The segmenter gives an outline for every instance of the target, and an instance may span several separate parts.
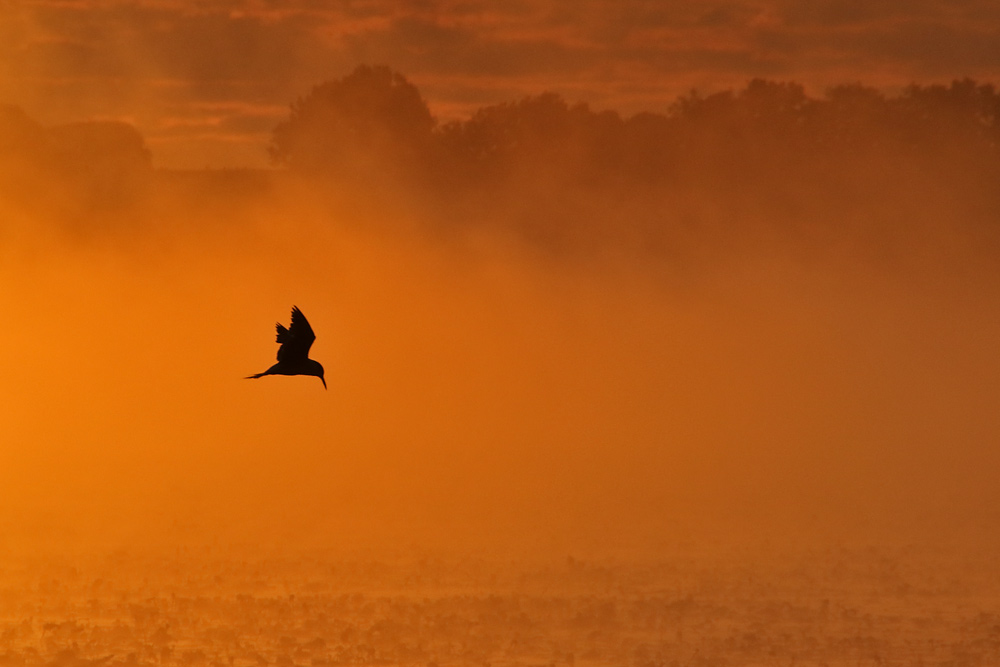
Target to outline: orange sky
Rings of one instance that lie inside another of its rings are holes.
[[[41,0],[0,6],[0,101],[20,105],[32,116],[48,124],[90,118],[123,118],[136,124],[151,144],[158,166],[265,166],[269,131],[286,115],[288,104],[321,81],[344,76],[359,64],[387,64],[415,82],[439,118],[460,118],[476,107],[553,89],[571,100],[630,113],[642,110],[663,111],[679,93],[695,87],[706,92],[741,85],[754,76],[798,81],[817,94],[831,84],[857,81],[887,87],[971,77],[990,82],[1000,75],[1000,8],[988,0],[863,2],[844,0],[804,3],[791,0],[677,0],[664,2],[546,1],[495,3],[434,0],[419,3],[372,0],[360,2],[212,2],[83,0],[71,2]]]
[[[567,552],[643,547],[712,534],[731,539],[907,535],[946,539],[996,525],[1000,428],[1000,285],[990,244],[996,208],[978,208],[981,180],[912,178],[897,189],[844,209],[857,219],[799,220],[841,193],[818,187],[817,206],[775,205],[754,219],[740,219],[741,202],[718,202],[710,190],[631,201],[564,187],[543,175],[499,184],[499,199],[467,193],[454,209],[386,180],[365,199],[332,179],[303,186],[274,173],[267,182],[158,173],[117,202],[114,187],[98,205],[28,175],[11,181],[21,200],[0,202],[0,344],[7,352],[0,378],[0,546],[12,536],[118,542],[244,540],[284,544],[436,546]],[[991,2],[674,2],[514,2],[495,7],[474,2],[211,3],[89,1],[0,4],[0,96],[45,124],[99,117],[128,119],[143,132],[160,167],[263,166],[269,134],[291,100],[324,79],[343,77],[360,62],[387,63],[413,80],[441,118],[546,89],[620,111],[661,110],[689,86],[718,90],[757,76],[798,80],[814,89],[851,79],[886,85],[1000,75],[1000,9]],[[326,366],[329,392],[314,378],[242,379],[274,363],[274,321],[287,322],[292,304],[303,309],[318,335],[312,355]],[[593,233],[598,248],[527,241],[536,218],[556,232]],[[662,247],[631,243],[623,216],[633,216],[663,232]]]

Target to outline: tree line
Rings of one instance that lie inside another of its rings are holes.
[[[703,95],[695,91],[677,99],[666,113],[641,113],[625,118],[614,111],[594,111],[585,103],[570,104],[556,93],[546,93],[479,109],[467,120],[437,124],[416,87],[390,68],[361,66],[348,76],[319,85],[292,105],[289,118],[275,128],[270,153],[275,164],[306,173],[372,176],[452,168],[472,180],[509,176],[526,168],[555,166],[584,181],[666,182],[707,168],[714,172],[760,173],[760,168],[792,172],[807,164],[820,165],[838,161],[945,160],[948,165],[996,160],[1000,153],[1000,97],[993,85],[963,79],[947,85],[911,85],[895,98],[857,83],[832,87],[822,99],[810,98],[800,84],[753,79],[743,90]]]
[[[1000,215],[1000,96],[994,86],[963,78],[949,84],[911,85],[893,96],[860,84],[844,84],[813,98],[800,84],[753,79],[743,89],[681,95],[665,112],[626,116],[546,93],[481,108],[466,119],[441,123],[435,119],[418,89],[401,74],[383,66],[361,66],[344,77],[322,83],[291,104],[289,116],[275,127],[268,150],[278,173],[319,184],[315,191],[345,191],[372,203],[384,200],[386,192],[432,205],[433,210],[459,224],[488,219],[544,238],[578,234],[630,236],[653,245],[684,229],[714,227],[729,234],[753,222],[810,230],[838,228],[876,234],[946,216],[988,226]],[[95,201],[121,201],[144,186],[153,172],[143,137],[124,123],[78,123],[45,129],[14,107],[0,107],[0,188],[15,195],[25,181],[45,178]]]
[[[363,185],[356,190],[378,198],[385,187],[406,187],[445,206],[467,206],[450,212],[463,221],[487,217],[539,237],[626,237],[651,246],[678,242],[676,236],[709,229],[733,237],[749,226],[773,226],[820,239],[831,232],[865,236],[875,244],[922,226],[956,222],[979,233],[991,233],[1000,215],[1000,99],[994,86],[963,78],[948,84],[910,85],[894,96],[857,83],[832,87],[821,97],[809,96],[801,84],[753,79],[743,89],[704,94],[693,91],[680,97],[664,113],[640,113],[627,117],[548,93],[481,108],[465,120],[437,123],[416,87],[390,68],[362,66],[343,78],[323,83],[292,105],[289,117],[275,128],[269,154],[276,165],[321,182]]]
[[[79,122],[47,127],[30,118],[22,109],[12,105],[0,105],[0,189],[6,200],[34,208],[40,205],[50,206],[103,207],[134,200],[147,182],[152,170],[151,154],[141,134],[130,124],[114,121],[97,121]]]

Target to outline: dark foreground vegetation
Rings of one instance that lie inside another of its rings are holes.
[[[276,168],[274,172],[188,175],[185,187],[177,187],[178,176],[156,172],[140,135],[130,126],[102,121],[43,128],[12,106],[0,109],[0,192],[14,210],[43,221],[67,217],[84,230],[117,215],[138,226],[149,217],[150,192],[176,198],[210,195],[235,202],[271,191],[258,181],[307,184],[293,195],[390,218],[404,215],[445,230],[500,229],[553,247],[622,245],[645,252],[668,254],[693,243],[728,244],[762,233],[806,245],[848,244],[884,251],[900,239],[926,236],[929,229],[958,231],[958,243],[977,248],[993,244],[1000,206],[1000,95],[993,86],[966,79],[946,85],[912,85],[894,97],[860,84],[841,85],[814,99],[796,84],[753,79],[743,90],[682,96],[664,113],[643,113],[628,117],[571,103],[550,92],[480,109],[466,120],[438,123],[417,89],[389,68],[361,66],[348,76],[319,85],[292,105],[289,117],[275,128],[269,151]]]
[[[837,548],[780,558],[740,553],[672,557],[650,562],[590,562],[569,557],[540,564],[467,559],[265,558],[182,554],[152,558],[119,554],[105,558],[25,563],[6,562],[0,609],[0,663],[8,667],[138,667],[142,666],[221,667],[376,665],[558,665],[644,667],[679,665],[987,666],[1000,660],[1000,619],[994,603],[998,591],[988,559],[951,560],[942,554],[913,551]]]

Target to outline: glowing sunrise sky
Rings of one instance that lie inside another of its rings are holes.
[[[274,125],[286,116],[289,103],[320,82],[346,75],[358,64],[386,64],[408,77],[418,87],[438,119],[462,118],[478,107],[552,90],[569,99],[625,113],[665,110],[676,96],[692,88],[710,91],[740,86],[753,77],[797,81],[818,95],[829,85],[855,81],[887,88],[967,77],[989,82],[1000,76],[1000,5],[989,0],[948,1],[774,0],[632,0],[514,1],[501,3],[461,0],[320,2],[315,0],[182,2],[178,0],[62,0],[0,4],[0,102],[21,106],[32,117],[49,124],[95,118],[123,119],[135,124],[152,148],[156,165],[170,167],[266,166],[266,144]]]

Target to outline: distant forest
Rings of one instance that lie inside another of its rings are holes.
[[[627,117],[548,93],[481,108],[465,120],[441,123],[434,118],[418,89],[390,68],[361,66],[345,77],[323,83],[292,104],[289,116],[274,129],[268,150],[276,170],[266,178],[310,183],[319,198],[331,193],[352,198],[353,205],[381,206],[390,199],[450,226],[500,224],[541,242],[626,240],[650,249],[663,249],[687,235],[739,236],[744,230],[768,228],[818,240],[838,236],[864,237],[875,241],[929,225],[957,225],[979,240],[992,239],[1000,214],[1000,95],[992,85],[965,79],[946,85],[911,85],[894,97],[857,83],[830,88],[822,98],[811,98],[800,84],[754,79],[745,88],[704,95],[694,91],[677,99],[665,113],[642,113]],[[42,128],[17,108],[0,106],[0,185],[6,197],[30,210],[37,195],[32,182],[73,194],[62,205],[104,211],[141,207],[146,191],[158,181],[141,134],[126,124],[97,121]]]

